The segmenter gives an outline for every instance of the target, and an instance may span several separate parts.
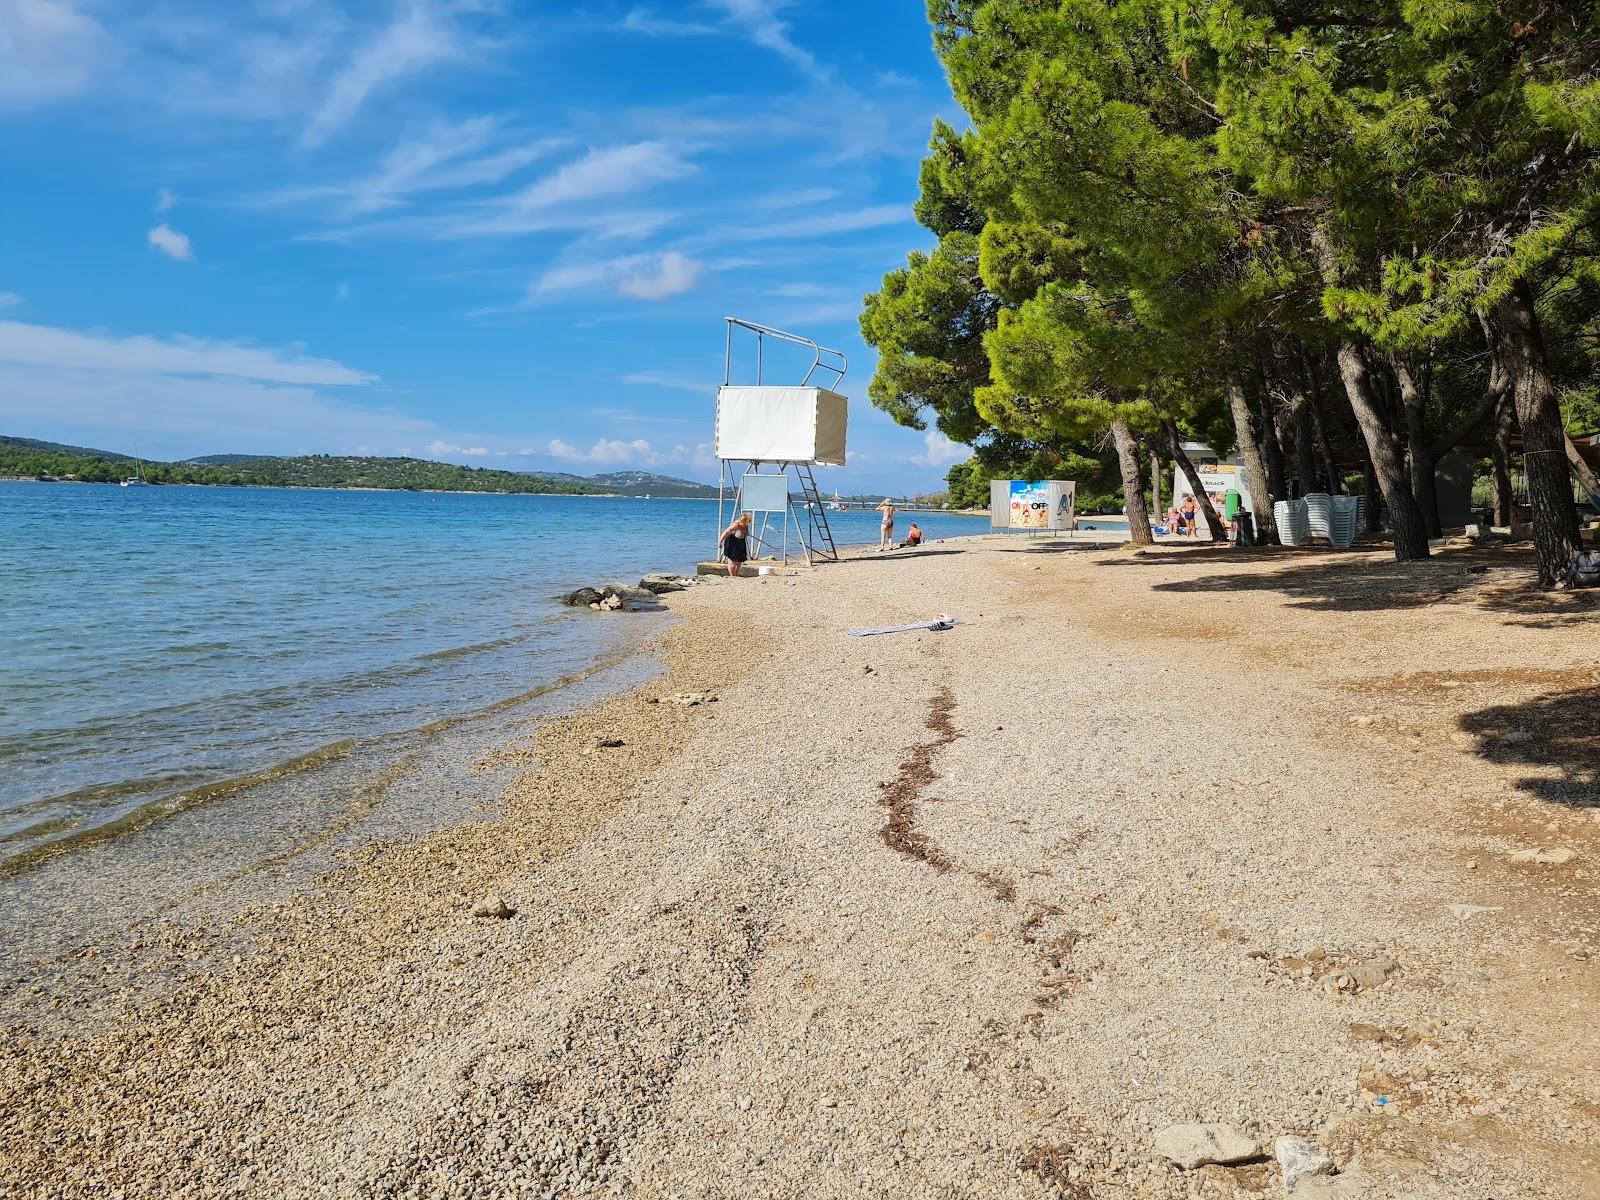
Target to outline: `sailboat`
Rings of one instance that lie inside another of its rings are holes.
[[[142,478],[142,462],[136,459],[136,473],[134,477],[130,478],[126,478],[121,481],[121,487],[139,487],[150,486],[150,484]]]

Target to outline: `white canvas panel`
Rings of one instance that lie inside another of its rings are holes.
[[[847,399],[843,395],[824,389],[817,389],[818,396],[814,461],[822,465],[841,466],[846,463]]]
[[[720,459],[768,462],[819,462],[831,465],[844,463],[845,398],[824,389],[808,387],[726,386],[719,388],[715,451]]]

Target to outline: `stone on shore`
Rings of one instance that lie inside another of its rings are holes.
[[[1212,1124],[1181,1124],[1168,1127],[1154,1137],[1154,1148],[1159,1154],[1185,1169],[1193,1169],[1209,1164],[1227,1165],[1260,1158],[1260,1147],[1255,1141],[1227,1126]]]
[[[582,587],[560,597],[561,604],[571,607],[590,606],[598,605],[603,598],[603,593],[596,589],[588,587]]]
[[[1335,1163],[1312,1143],[1297,1137],[1281,1137],[1275,1142],[1274,1155],[1282,1170],[1282,1181],[1285,1191],[1292,1192],[1301,1181],[1310,1178],[1330,1176],[1336,1173]]]
[[[508,919],[515,914],[515,910],[508,906],[504,899],[498,895],[492,894],[482,898],[475,903],[472,909],[472,916],[480,918]]]
[[[641,589],[657,595],[667,593],[687,590],[689,583],[682,576],[665,573],[650,573],[641,578],[639,585]]]

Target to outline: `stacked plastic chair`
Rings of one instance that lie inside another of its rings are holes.
[[[1350,548],[1364,521],[1364,498],[1353,496],[1330,497],[1332,504],[1332,516],[1329,539],[1337,548]]]
[[[1333,498],[1329,493],[1313,492],[1304,496],[1301,502],[1306,508],[1310,536],[1333,540]]]
[[[1274,515],[1280,540],[1286,546],[1298,546],[1306,544],[1311,536],[1311,530],[1308,509],[1305,499],[1289,501],[1279,501],[1274,504]]]

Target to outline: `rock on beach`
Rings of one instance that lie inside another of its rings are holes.
[[[1156,1152],[1183,1168],[1191,1170],[1210,1164],[1225,1165],[1249,1161],[1261,1157],[1259,1143],[1227,1126],[1212,1124],[1179,1124],[1163,1129],[1153,1138]]]

